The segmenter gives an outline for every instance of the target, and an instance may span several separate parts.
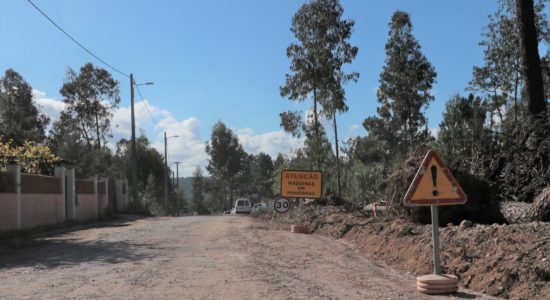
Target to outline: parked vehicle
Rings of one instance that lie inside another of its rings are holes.
[[[193,216],[194,214],[194,212],[190,210],[186,209],[186,210],[179,211],[181,212],[177,215],[182,216]]]
[[[249,214],[251,213],[251,205],[249,199],[245,198],[240,198],[236,200],[234,210],[236,214],[242,213]]]
[[[267,208],[267,204],[262,202],[254,204],[254,209],[260,210],[265,209]]]

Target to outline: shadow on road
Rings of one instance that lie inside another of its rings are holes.
[[[112,242],[108,241],[103,241],[83,242],[72,240],[59,240],[51,239],[49,240],[38,241],[26,245],[22,247],[4,249],[0,254],[0,269],[19,267],[53,268],[90,262],[118,263],[130,261],[136,261],[146,259],[152,256],[147,254],[146,249],[152,249],[151,245],[134,244],[121,241]]]
[[[129,226],[134,219],[125,219],[106,221],[79,225],[42,231],[15,237],[0,239],[0,269],[21,267],[52,268],[91,262],[117,263],[142,260],[152,257],[153,245],[117,240],[94,239],[88,240],[73,238],[63,235],[81,230],[94,228],[117,227]]]

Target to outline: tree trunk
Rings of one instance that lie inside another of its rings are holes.
[[[335,140],[336,163],[337,175],[337,194],[339,198],[341,195],[341,186],[340,175],[339,156],[339,146],[337,130],[336,111],[333,114],[333,124]]]
[[[521,74],[521,72],[519,62],[519,57],[517,57],[515,67],[516,67],[514,83],[514,128],[517,128],[518,124],[517,125],[518,119],[518,106],[517,104],[518,100],[518,96],[519,82]]]
[[[522,60],[522,64],[523,78],[525,83],[528,99],[528,106],[531,117],[534,117],[546,114],[546,102],[544,94],[544,90],[538,49],[537,30],[535,22],[535,17],[533,0],[516,0],[516,11],[520,32],[520,52]]]
[[[317,91],[315,87],[313,90],[314,114],[314,124],[315,144],[315,148],[314,150],[316,163],[317,165],[317,170],[321,170],[320,163],[320,143],[318,118],[317,109]]]
[[[95,118],[96,128],[97,141],[98,149],[101,149],[101,140],[100,135],[99,122],[97,114],[96,114]]]
[[[84,123],[82,119],[80,118],[79,120],[81,124],[82,128],[81,129],[83,133],[87,143],[88,149],[89,150],[91,150],[92,146],[90,140],[90,139],[86,130],[85,124]]]
[[[223,196],[222,197],[222,201],[220,201],[220,208],[222,212],[225,210],[226,200],[227,202],[226,191],[226,184],[224,179],[222,182],[222,192]]]

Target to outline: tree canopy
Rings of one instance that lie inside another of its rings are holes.
[[[32,88],[21,75],[12,69],[7,69],[4,74],[0,79],[0,134],[2,141],[7,142],[12,139],[16,144],[21,145],[26,141],[43,142],[45,135],[45,131],[46,127],[49,122],[49,118],[44,114],[40,113],[38,108],[33,101]]]
[[[70,67],[67,72],[67,77],[60,91],[66,105],[66,113],[77,120],[77,124],[84,139],[89,149],[94,143],[98,149],[106,142],[106,138],[110,136],[110,123],[114,109],[118,107],[120,100],[118,82],[113,78],[109,72],[102,68],[94,67],[91,63],[87,63],[80,69],[80,73],[75,73]]]

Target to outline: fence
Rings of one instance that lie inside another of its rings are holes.
[[[38,226],[62,223],[66,220],[89,221],[104,217],[109,207],[109,201],[115,201],[114,207],[119,211],[127,210],[127,192],[118,187],[126,181],[115,181],[115,189],[118,193],[112,192],[113,197],[109,198],[109,178],[76,179],[74,175],[74,169],[66,169],[62,167],[56,167],[54,176],[48,176],[28,174],[22,174],[20,166],[8,166],[8,172],[0,172],[0,232],[15,229],[26,229]],[[120,195],[117,190],[121,190]]]

